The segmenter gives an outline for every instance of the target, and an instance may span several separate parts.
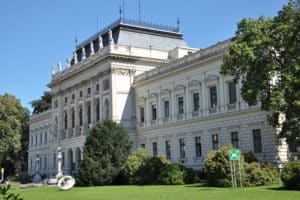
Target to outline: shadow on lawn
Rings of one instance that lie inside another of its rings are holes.
[[[299,193],[299,188],[298,190],[296,189],[290,189],[286,188],[283,186],[276,186],[272,187],[265,188],[268,190],[279,191],[284,191],[282,190],[289,191],[298,191]]]
[[[187,187],[200,188],[206,190],[213,190],[213,188],[206,183],[197,183],[199,184],[188,185],[184,186]]]

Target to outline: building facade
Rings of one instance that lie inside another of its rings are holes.
[[[178,28],[149,24],[123,19],[119,19],[77,46],[72,59],[67,59],[65,69],[59,62],[57,70],[52,69],[52,81],[47,86],[51,88],[52,102],[52,107],[49,111],[31,117],[30,130],[29,164],[28,169],[29,174],[33,174],[37,171],[50,176],[56,174],[57,148],[61,147],[63,173],[68,174],[76,173],[82,156],[83,147],[87,130],[98,121],[109,118],[123,125],[128,131],[133,142],[133,149],[144,147],[153,155],[165,155],[169,160],[200,170],[204,168],[205,157],[209,151],[230,143],[243,151],[253,151],[261,161],[268,161],[278,165],[287,161],[287,148],[284,141],[279,141],[276,136],[278,131],[272,128],[266,120],[266,113],[260,110],[260,105],[249,107],[240,95],[241,82],[236,84],[232,81],[232,77],[220,75],[219,71],[222,63],[222,56],[231,44],[230,40],[223,41],[207,48],[199,50],[188,46]],[[47,141],[44,135],[47,131]]]

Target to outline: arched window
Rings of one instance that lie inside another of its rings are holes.
[[[64,118],[64,125],[65,129],[68,129],[68,117],[67,113],[65,113]]]
[[[75,112],[73,108],[72,111],[72,117],[71,115],[72,121],[72,128],[76,127],[75,126]]]

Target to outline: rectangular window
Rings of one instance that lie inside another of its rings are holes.
[[[75,98],[75,94],[72,94],[72,99],[74,102]]]
[[[53,153],[53,167],[56,168],[56,153]]]
[[[58,100],[54,100],[54,107],[55,109],[58,108]]]
[[[36,133],[35,138],[35,145],[39,144],[38,143],[38,137]]]
[[[47,157],[44,157],[44,168],[46,171],[47,167]]]
[[[201,137],[199,136],[197,137],[195,137],[195,151],[196,157],[200,157],[202,154],[201,141]]]
[[[178,97],[178,114],[181,115],[184,113],[184,101],[183,97]]]
[[[217,105],[217,90],[216,86],[212,86],[214,87],[210,87],[210,106],[211,108],[215,108]]]
[[[141,144],[140,147],[145,149],[145,144]]]
[[[157,105],[153,104],[151,106],[152,110],[151,108],[152,112],[152,120],[156,120],[157,115],[156,114],[156,106]]]
[[[30,143],[32,147],[33,145],[33,136],[31,136],[31,143]]]
[[[109,83],[109,79],[107,78],[103,80],[103,89],[104,91],[109,89],[110,88]]]
[[[98,93],[99,89],[99,84],[96,84],[96,90]]]
[[[236,84],[232,81],[233,82],[228,82],[228,86],[229,98],[229,104],[233,104],[237,102],[237,97],[236,88]]]
[[[253,136],[253,137],[254,153],[262,153],[262,141],[261,130],[259,129],[254,129],[256,130],[252,130]]]
[[[30,168],[32,171],[33,167],[33,162],[31,158],[30,160]]]
[[[199,94],[200,93],[196,92],[194,93],[193,94],[193,110],[194,112],[199,111]]]
[[[144,123],[145,120],[144,115],[144,107],[140,107],[140,122],[143,123]]]
[[[166,158],[169,159],[171,159],[171,149],[170,140],[166,140],[165,143]]]
[[[40,144],[42,144],[42,132],[40,135]]]
[[[79,94],[80,99],[83,95],[83,93],[82,89],[79,93]]]
[[[88,87],[87,90],[87,94],[90,95],[91,93],[91,87]]]
[[[152,143],[153,155],[153,156],[157,156],[157,151],[158,153],[157,148],[157,144],[156,142]]]
[[[212,138],[213,150],[217,150],[219,147],[219,145],[218,134],[214,134],[213,136],[212,134]]]
[[[239,148],[239,141],[238,132],[231,132],[231,142],[233,146],[237,149]]]
[[[169,102],[170,101],[166,100],[164,102],[164,116],[165,118],[169,118]]]
[[[47,132],[45,132],[44,135],[44,143],[47,143]]]
[[[67,103],[68,103],[68,99],[67,95],[64,99],[64,102]]]
[[[65,165],[65,152],[62,152],[62,161],[61,159],[62,163],[62,167],[66,166]]]
[[[180,158],[185,158],[185,143],[184,139],[180,139],[179,141],[180,145]]]

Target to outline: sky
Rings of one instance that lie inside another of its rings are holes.
[[[119,10],[123,0],[0,0],[0,94],[9,93],[14,95],[21,100],[22,105],[31,110],[30,102],[41,97],[44,91],[50,91],[47,85],[51,80],[51,67],[61,61],[65,67],[66,58],[72,58],[72,53],[75,49],[75,37],[79,43],[83,41],[120,17]],[[190,47],[199,48],[204,48],[234,36],[237,24],[242,18],[257,18],[261,16],[274,17],[283,5],[288,3],[288,0],[140,0],[140,7],[139,0],[124,0],[126,18],[139,19],[139,12],[142,21],[166,25],[176,26],[177,17],[180,21],[180,31]]]

